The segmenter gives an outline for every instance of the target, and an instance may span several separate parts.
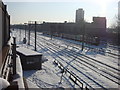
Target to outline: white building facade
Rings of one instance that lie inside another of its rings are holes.
[[[119,20],[118,24],[120,25],[120,0],[118,3],[118,22]]]
[[[84,21],[84,11],[81,7],[80,9],[76,10],[76,23],[82,23],[80,22]]]

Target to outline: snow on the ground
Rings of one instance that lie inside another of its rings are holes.
[[[87,50],[85,50],[82,53],[88,56],[98,60],[98,61],[104,62],[104,63],[108,64],[108,61],[110,66],[112,66],[118,68],[118,56],[110,57],[107,53],[104,53],[102,55],[100,54],[99,53],[94,51],[93,49],[87,49]],[[59,38],[59,40],[56,39],[56,38],[54,38],[52,39],[52,42],[54,42],[56,44],[62,45],[62,46],[65,45],[66,42],[65,42],[66,40],[64,39],[64,41],[61,39]],[[119,52],[117,50],[112,50],[112,52],[114,51],[114,52]],[[49,40],[50,38],[48,39],[48,37],[45,37],[45,39]],[[73,42],[72,44],[74,44],[74,42],[76,42],[76,41],[73,41],[71,40],[71,42]],[[76,49],[72,47],[72,49]],[[95,46],[95,47],[98,47],[98,46]],[[69,49],[70,49],[70,46]],[[78,50],[79,51],[80,49]],[[115,53],[118,54],[118,53]],[[70,40],[69,40],[70,41]],[[71,45],[71,44],[70,45]],[[100,48],[100,47],[99,47]],[[77,50],[76,50],[77,51]],[[104,54],[104,55],[103,55]]]
[[[41,48],[39,51],[40,53],[44,53],[44,59],[46,58],[48,60],[46,61],[42,64],[42,70],[34,70],[24,71],[24,77],[26,78],[28,85],[29,88],[34,88],[32,87],[37,88],[73,88],[78,87],[77,85],[75,86],[73,82],[70,81],[67,77],[63,76],[62,79],[61,84],[60,82],[62,74],[60,69],[55,65],[54,66],[53,59],[53,58],[46,53],[45,54],[44,52]],[[32,46],[27,45],[27,46],[21,43],[19,43],[19,38],[21,37],[17,38],[16,38],[18,46],[21,47],[22,47],[22,49],[18,48],[18,49],[23,50],[24,47],[30,49],[34,50],[34,47]],[[18,33],[16,32],[14,31],[14,33]],[[32,41],[31,44],[33,44]],[[21,36],[22,37],[25,35]],[[15,34],[14,35],[15,37]]]
[[[23,54],[27,56],[34,55],[42,55],[39,53],[34,51],[23,47],[21,47],[17,48],[17,50],[18,52]]]
[[[42,66],[42,70],[38,70],[24,71],[24,77],[28,80],[36,85],[38,86],[36,87],[43,88],[60,88],[58,87],[64,88],[68,88],[72,87],[72,85],[69,81],[69,80],[63,77],[62,76],[62,81],[60,84],[61,77],[62,73],[61,75],[61,70],[56,66],[53,64],[53,61],[50,61],[53,59],[50,57],[47,57],[50,59],[51,58],[51,60],[48,61],[43,63]]]
[[[27,84],[29,88],[40,88],[38,86],[28,79],[26,80],[27,82]]]
[[[118,58],[117,56],[113,57],[107,54],[106,52],[110,52],[113,53],[118,54],[118,50],[114,49],[112,49],[109,47],[102,45],[98,46],[88,45],[94,49],[85,48],[83,52],[81,52],[81,43],[71,40],[69,40],[57,37],[53,37],[52,41],[49,36],[45,35],[43,35],[40,33],[38,33],[37,41],[43,45],[44,46],[37,46],[37,51],[43,54],[45,60],[43,64],[42,62],[42,70],[38,70],[24,71],[24,76],[27,80],[29,85],[27,86],[32,87],[31,83],[32,85],[33,83],[33,87],[46,88],[74,88],[79,87],[73,83],[65,73],[62,78],[62,83],[60,83],[61,75],[61,70],[53,63],[54,59],[59,60],[65,67],[70,69],[72,71],[78,76],[85,81],[84,84],[85,85],[89,84],[90,85],[95,88],[100,88],[101,86],[109,88],[117,88],[118,85],[107,78],[105,76],[106,76],[110,78],[117,82],[117,79],[108,75],[101,71],[109,72],[109,70],[114,71],[114,69],[110,69],[107,67],[94,61],[88,61],[84,59],[86,61],[92,64],[94,64],[95,67],[97,67],[96,69],[89,65],[88,66],[90,67],[86,67],[87,65],[88,64],[84,63],[78,59],[75,58],[71,56],[72,57],[66,56],[69,55],[71,53],[72,55],[72,52],[81,53],[98,61],[108,65],[117,69],[118,69]],[[22,42],[24,35],[24,30],[21,30],[21,34],[22,33],[20,36],[20,31],[15,30],[14,32],[13,30],[13,36],[16,36],[17,38],[17,43],[19,47],[26,47],[26,48],[34,50],[34,41],[31,37],[31,45],[28,45],[22,44]],[[100,53],[94,50],[95,48],[101,49],[106,51],[104,53]],[[55,45],[55,46],[59,46],[59,50],[52,47]],[[54,49],[54,53],[51,52],[49,48]],[[53,43],[53,46],[51,46],[50,47],[49,42]],[[34,33],[31,33],[31,36],[34,36]],[[116,77],[119,77],[118,74],[115,74]],[[66,52],[64,55],[63,52],[66,51]],[[104,68],[100,67],[102,66],[106,67]],[[110,73],[114,75],[114,73],[112,72]],[[77,57],[81,56],[77,54],[79,56],[75,56]],[[55,56],[58,55],[59,55],[59,57]],[[59,59],[62,58],[63,60]],[[18,35],[20,37],[17,37]],[[117,73],[116,70],[115,73]],[[102,75],[106,75],[104,76]],[[81,58],[82,60],[82,57]],[[74,69],[75,68],[77,69]]]
[[[56,43],[64,46],[65,45],[72,46],[76,47],[77,45],[77,49],[79,46],[81,49],[81,46],[79,45],[83,44],[77,41],[71,40],[70,40],[58,37],[53,37],[52,41],[54,41]],[[109,47],[111,46],[108,44],[107,45],[102,43],[98,46],[85,44],[85,46],[87,46],[93,48],[103,49],[104,51],[104,48],[106,52],[110,52],[116,54],[120,53],[119,52],[118,50],[119,46],[116,46],[116,48],[111,47],[113,46]],[[50,40],[50,36],[46,35],[43,35],[45,39]],[[38,34],[41,35],[43,34]]]

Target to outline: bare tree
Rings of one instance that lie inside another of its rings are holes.
[[[112,28],[113,32],[112,30],[113,33],[118,33],[119,29],[118,31],[118,27],[120,26],[120,19],[119,21],[118,16],[115,15],[114,20],[111,25],[110,28]]]
[[[118,46],[119,44],[120,46],[120,42],[117,40],[120,40],[120,20],[117,15],[116,17],[115,15],[114,19],[113,24],[109,27],[112,28],[112,35],[116,36],[114,40],[112,41],[116,41]]]

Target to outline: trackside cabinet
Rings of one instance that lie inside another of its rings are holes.
[[[42,69],[42,54],[32,50],[25,48],[21,47],[16,49],[17,51],[17,53],[20,57],[22,65],[23,70],[38,70]]]

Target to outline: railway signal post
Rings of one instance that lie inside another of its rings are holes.
[[[36,50],[36,37],[37,39],[36,34],[36,20],[35,23],[35,52]]]
[[[30,22],[28,20],[28,30],[29,28],[28,35],[28,45],[30,45]]]

